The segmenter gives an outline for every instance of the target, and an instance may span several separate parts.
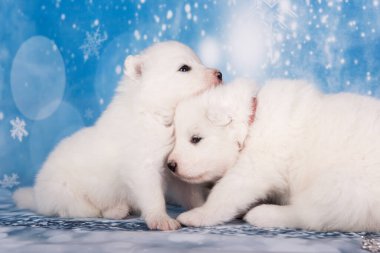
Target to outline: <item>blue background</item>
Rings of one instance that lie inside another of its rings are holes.
[[[198,53],[205,64],[221,69],[227,82],[238,76],[252,77],[261,82],[270,78],[300,78],[310,80],[326,92],[348,91],[380,98],[380,0],[362,1],[327,1],[255,0],[163,1],[159,0],[111,1],[90,0],[82,1],[67,0],[43,1],[1,0],[0,5],[0,187],[11,189],[21,185],[32,184],[36,173],[51,150],[62,138],[85,126],[92,125],[108,104],[122,72],[123,61],[127,55],[136,53],[155,42],[174,39],[186,43]]]

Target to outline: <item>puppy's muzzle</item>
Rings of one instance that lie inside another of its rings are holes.
[[[215,75],[217,79],[221,82],[223,81],[223,76],[221,72],[217,70],[216,69]]]
[[[170,160],[169,162],[168,160],[167,167],[168,169],[174,173],[176,172],[177,168],[177,164],[174,160]]]
[[[208,69],[207,74],[207,79],[212,85],[213,86],[217,86],[223,83],[223,77],[222,72],[221,72],[217,69]]]

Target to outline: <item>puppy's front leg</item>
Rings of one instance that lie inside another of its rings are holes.
[[[172,218],[167,214],[164,196],[164,191],[162,183],[162,176],[158,170],[151,170],[142,177],[136,179],[136,183],[133,188],[134,193],[139,208],[140,208],[142,216],[150,229],[165,230],[174,230],[180,228],[179,222]]]
[[[177,219],[181,223],[188,226],[210,226],[220,224],[227,221],[230,221],[243,211],[247,210],[251,204],[261,199],[265,198],[271,188],[271,184],[261,178],[256,172],[254,167],[250,166],[251,163],[242,161],[238,161],[237,165],[228,172],[212,190],[206,202],[203,206],[193,209],[178,216]]]

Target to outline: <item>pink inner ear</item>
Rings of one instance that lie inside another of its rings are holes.
[[[135,75],[136,77],[140,77],[142,74],[142,64],[139,60],[139,62],[135,64],[134,69],[135,67]]]
[[[249,117],[249,125],[253,124],[254,121],[257,108],[257,98],[255,97],[252,98],[251,107],[251,113]]]
[[[128,56],[124,64],[124,71],[125,75],[133,79],[138,79],[142,74],[142,62],[140,54],[135,56]]]

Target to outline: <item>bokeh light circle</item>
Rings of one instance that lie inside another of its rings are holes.
[[[61,54],[54,42],[43,36],[34,36],[23,43],[17,52],[12,64],[11,75],[11,89],[15,104],[21,113],[31,120],[40,120],[49,117],[58,107],[61,103],[63,98],[66,83],[65,68]]]

